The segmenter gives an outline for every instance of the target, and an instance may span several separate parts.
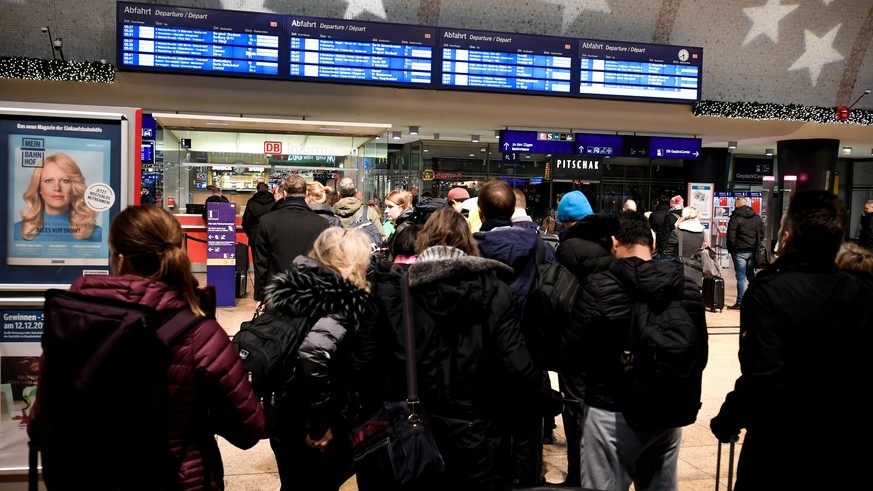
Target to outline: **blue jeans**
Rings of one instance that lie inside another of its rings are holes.
[[[737,283],[737,294],[736,305],[740,305],[747,286],[746,279],[750,282],[755,278],[755,271],[753,262],[755,253],[752,251],[745,251],[731,254],[736,275]]]

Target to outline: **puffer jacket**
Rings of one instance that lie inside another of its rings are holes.
[[[408,267],[420,400],[430,416],[434,435],[446,464],[446,471],[433,489],[484,490],[506,489],[510,486],[507,470],[509,455],[502,453],[500,420],[515,409],[546,402],[551,392],[541,374],[535,369],[519,328],[514,291],[497,278],[497,272],[509,272],[509,267],[495,260],[468,256],[453,248],[431,247],[419,255],[418,262]],[[392,271],[375,278],[374,294],[377,304],[378,322],[359,332],[361,342],[356,350],[355,367],[359,387],[369,404],[406,399],[405,344],[405,325],[402,319],[402,267],[396,265]]]
[[[581,281],[591,274],[607,269],[612,261],[611,251],[612,245],[612,236],[618,232],[618,222],[617,218],[601,214],[587,216],[573,226],[559,234],[560,242],[555,254],[559,263],[571,271]]]
[[[582,290],[575,303],[573,319],[565,332],[561,350],[561,362],[567,376],[579,391],[584,389],[584,401],[591,406],[610,411],[621,411],[617,398],[621,385],[623,368],[620,362],[622,352],[627,348],[630,319],[634,303],[632,296],[656,308],[677,299],[700,331],[701,339],[707,339],[705,314],[700,292],[694,282],[685,278],[682,263],[670,260],[645,260],[635,257],[614,260],[609,269],[621,282],[603,272],[591,275],[582,283]],[[624,284],[631,285],[632,291],[625,290]]]
[[[870,418],[852,416],[845,411],[870,380],[869,359],[858,354],[869,344],[873,325],[873,282],[868,275],[840,271],[831,257],[815,257],[788,251],[757,275],[743,297],[738,354],[742,374],[720,409],[718,419],[725,428],[747,429],[739,462],[737,489],[850,489],[857,484],[857,475],[831,472],[837,468],[858,468],[867,464],[866,453],[854,450],[859,435],[871,434]],[[797,410],[808,405],[812,396],[816,399],[815,419],[829,422],[827,431],[812,430],[808,413]]]
[[[762,240],[764,236],[763,223],[759,215],[758,216],[750,206],[742,206],[737,208],[732,212],[728,223],[727,238],[727,248],[729,253],[756,251],[758,243]]]
[[[369,293],[341,277],[336,271],[307,256],[298,256],[287,271],[275,275],[265,290],[265,306],[268,311],[275,311],[291,318],[303,317],[310,320],[311,325],[295,355],[285,361],[287,370],[296,370],[298,375],[293,379],[292,386],[286,387],[278,403],[280,408],[275,430],[280,435],[298,435],[304,432],[316,440],[322,437],[328,428],[334,429],[334,436],[341,436],[351,429],[357,414],[356,402],[349,392],[349,353],[351,341],[359,323],[372,314],[372,305]]]
[[[179,464],[177,485],[179,490],[217,490],[224,489],[222,460],[214,435],[220,435],[239,448],[248,450],[258,442],[264,429],[264,417],[258,400],[252,390],[237,351],[231,344],[227,334],[214,319],[206,319],[182,334],[171,344],[171,364],[168,370],[170,402],[168,447]],[[132,276],[83,276],[72,283],[71,291],[99,297],[137,303],[164,312],[186,306],[187,302],[182,292],[173,286]]]
[[[678,223],[678,225],[670,234],[664,248],[664,257],[679,257],[679,240],[682,240],[682,256],[687,258],[692,256],[696,252],[701,249],[705,240],[705,229],[698,219],[689,219]]]

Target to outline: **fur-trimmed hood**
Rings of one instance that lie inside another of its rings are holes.
[[[499,274],[512,274],[512,268],[498,261],[476,256],[468,256],[450,248],[431,247],[420,254],[417,262],[409,267],[409,282],[411,287],[437,282],[445,279],[463,275],[476,274],[483,274],[494,270]],[[442,252],[434,254],[435,249],[452,250],[455,254]]]
[[[338,273],[312,258],[302,255],[295,258],[291,267],[283,273],[276,274],[265,288],[265,302],[267,310],[275,310],[290,317],[305,316],[313,320],[328,316],[336,316],[358,323],[371,307],[369,294],[352,283],[342,278]]]

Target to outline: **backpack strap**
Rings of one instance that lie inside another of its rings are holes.
[[[174,313],[158,328],[156,332],[158,336],[166,345],[170,345],[181,335],[205,318],[206,317],[196,316],[186,307],[182,307]]]

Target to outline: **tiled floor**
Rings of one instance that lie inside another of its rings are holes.
[[[732,389],[734,382],[739,375],[739,364],[737,359],[739,311],[724,310],[723,312],[707,312],[707,323],[709,330],[709,360],[704,374],[702,404],[696,423],[684,428],[680,456],[679,468],[680,490],[685,491],[711,491],[715,488],[717,444],[709,429],[709,421],[718,411],[726,393]],[[219,438],[225,467],[225,476],[228,491],[255,491],[278,490],[280,486],[276,465],[268,441],[263,440],[253,449],[241,451]],[[560,418],[556,419],[558,427],[555,431],[556,444],[544,446],[544,456],[547,482],[561,482],[566,476],[566,443]],[[250,319],[256,304],[252,299],[251,273],[247,298],[238,299],[236,307],[218,309],[217,318],[231,336],[237,331],[241,322]],[[732,269],[725,269],[726,305],[734,304],[736,292],[736,283]],[[357,491],[354,477],[342,486],[341,491]],[[727,446],[721,459],[724,468],[727,461]],[[725,486],[727,472],[723,467],[721,482]],[[737,456],[742,442],[742,438],[737,446]],[[198,276],[204,283],[206,274]]]

